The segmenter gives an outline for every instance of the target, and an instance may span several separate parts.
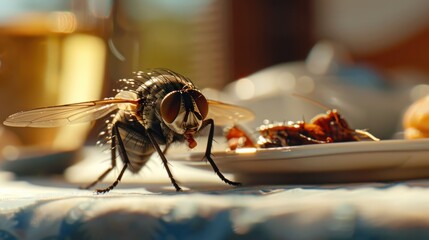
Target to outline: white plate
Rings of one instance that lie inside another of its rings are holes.
[[[308,145],[268,149],[254,149],[247,152],[245,150],[235,151],[213,152],[214,160],[223,173],[233,173],[236,179],[245,183],[259,184],[272,183],[319,183],[373,181],[389,181],[429,177],[429,139],[421,139],[419,140],[384,140],[377,142],[368,141],[362,142],[352,142]],[[177,154],[168,157],[173,160],[181,161],[190,166],[202,169],[212,170],[210,165],[203,160],[203,152]]]

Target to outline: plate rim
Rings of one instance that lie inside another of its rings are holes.
[[[271,160],[279,160],[303,158],[334,155],[343,154],[356,154],[380,152],[393,152],[416,151],[429,151],[429,138],[425,139],[415,139],[411,140],[407,139],[394,139],[375,141],[346,142],[334,143],[293,146],[274,148],[254,148],[249,152],[233,150],[217,151],[212,152],[213,157],[216,162],[245,161],[260,161],[268,158]],[[167,157],[174,161],[199,162],[204,159],[204,152],[198,152],[174,153],[174,155],[167,154]]]

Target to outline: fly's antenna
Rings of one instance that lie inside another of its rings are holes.
[[[381,140],[370,133],[364,130],[356,129],[350,129],[344,126],[343,125],[341,121],[338,113],[336,110],[332,110],[327,106],[319,102],[302,95],[297,93],[292,93],[293,96],[296,97],[300,98],[314,105],[320,106],[320,107],[325,109],[327,111],[331,111],[330,115],[331,114],[333,114],[333,116],[338,125],[346,131],[353,132],[357,133],[359,135],[364,136],[374,141],[378,141]]]
[[[313,99],[310,99],[310,98],[297,93],[291,93],[292,96],[299,98],[308,102],[312,104],[320,107],[326,110],[327,111],[331,109],[332,108],[330,108],[326,105],[325,105],[320,102]]]
[[[326,105],[325,105],[320,102],[309,98],[300,94],[296,93],[292,93],[292,96],[300,98],[312,104],[320,107],[326,110],[326,111],[330,111],[333,113],[335,120],[342,128],[347,129],[346,127],[342,126],[340,119],[336,110],[332,110],[332,108],[330,108]]]

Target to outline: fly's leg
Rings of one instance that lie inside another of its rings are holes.
[[[116,166],[116,139],[118,135],[115,134],[114,130],[112,130],[111,145],[111,166],[102,173],[95,181],[90,184],[89,185],[80,187],[82,189],[89,189],[91,188],[104,179]]]
[[[224,176],[220,171],[216,164],[213,160],[211,156],[212,144],[214,136],[214,123],[213,119],[207,119],[203,121],[201,129],[205,128],[206,126],[210,125],[210,126],[207,145],[206,150],[204,156],[208,161],[212,167],[214,171],[218,176],[221,180],[230,185],[237,186],[242,184],[240,183],[231,181],[225,177]]]
[[[165,155],[168,150],[170,146],[170,144],[166,144],[166,145],[163,151],[161,152]]]
[[[124,144],[119,132],[119,127],[122,126],[118,124],[121,122],[118,122],[113,125],[112,132],[112,146],[111,144],[112,150],[112,159],[116,159],[115,150],[116,152],[116,145],[118,149],[118,152],[123,161],[124,165],[120,172],[120,173],[115,181],[108,187],[104,189],[97,189],[96,192],[99,193],[104,193],[108,192],[117,186],[118,184],[121,180],[123,175],[129,164],[130,163],[127,155],[125,149]],[[95,183],[96,183],[103,179],[116,165],[116,161],[112,160],[112,165],[109,169],[104,172],[96,181]],[[115,164],[113,164],[114,161]]]
[[[146,131],[149,138],[153,146],[159,155],[161,159],[169,177],[173,186],[175,187],[176,191],[182,191],[182,190],[175,179],[169,167],[168,161],[167,160],[164,154],[167,150],[169,145],[167,144],[166,148],[162,151],[159,146],[157,142],[150,129],[147,129]]]

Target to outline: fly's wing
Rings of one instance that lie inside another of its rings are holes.
[[[136,100],[124,99],[108,99],[110,100],[91,101],[85,102],[40,108],[16,113],[11,115],[4,121],[4,125],[16,127],[35,127],[39,128],[50,127],[57,127],[72,124],[88,122],[102,117],[119,108],[118,104],[136,104]]]
[[[253,112],[245,108],[239,106],[228,104],[221,102],[212,100],[208,100],[209,105],[209,109],[207,118],[212,118],[216,125],[224,125],[233,124],[239,122],[248,121],[253,120],[254,116]]]

